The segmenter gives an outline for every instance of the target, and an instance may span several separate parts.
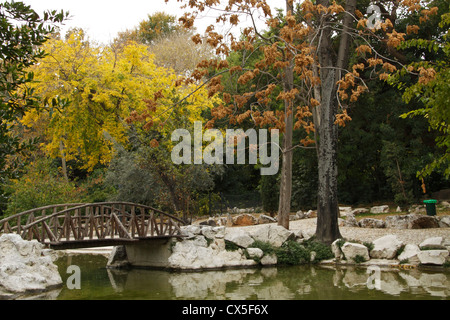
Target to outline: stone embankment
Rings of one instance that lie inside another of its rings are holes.
[[[291,222],[291,231],[273,223],[243,227],[229,227],[221,226],[215,227],[204,225],[194,225],[183,227],[184,239],[171,242],[168,262],[165,267],[178,270],[200,270],[258,266],[269,266],[278,265],[277,249],[290,243],[304,244],[314,235],[316,218]],[[334,264],[382,265],[392,266],[405,265],[416,266],[420,265],[441,266],[447,266],[449,262],[450,236],[450,229],[446,228],[415,230],[385,229],[366,229],[351,227],[342,227],[341,232],[344,239],[340,239],[332,244],[332,256],[323,261],[317,261],[316,252],[310,252],[311,255],[307,262]],[[109,263],[112,267],[117,259],[111,258]],[[123,261],[118,261],[118,265],[123,266]],[[124,256],[123,250],[116,251]]]
[[[42,244],[36,241],[26,241],[16,234],[3,234],[0,238],[0,299],[16,299],[31,293],[35,294],[40,292],[44,292],[62,286],[62,280],[57,267],[54,263],[55,256],[51,254],[51,250],[45,250]]]

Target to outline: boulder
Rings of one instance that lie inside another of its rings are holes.
[[[370,259],[368,249],[365,245],[360,244],[356,243],[347,242],[341,247],[342,252],[347,260],[348,261],[354,261],[356,260],[358,256],[363,258],[365,260],[363,261],[368,261]]]
[[[385,218],[385,222],[386,228],[399,229],[407,229],[408,227],[408,215],[396,215],[394,216],[389,216]]]
[[[377,239],[373,242],[374,248],[370,252],[370,257],[376,259],[392,259],[396,257],[397,251],[403,244],[401,241],[399,241],[395,235],[387,235]]]
[[[344,223],[344,226],[347,227],[359,227],[359,223],[358,222],[353,214],[348,214]]]
[[[224,239],[235,244],[240,247],[244,248],[248,248],[251,244],[253,244],[254,240],[248,233],[241,229],[229,228],[231,229],[227,229],[225,235]]]
[[[419,252],[420,254],[420,249],[417,245],[413,244],[407,244],[402,252],[398,257],[398,260],[402,261],[406,260],[411,264],[419,264],[420,262],[418,256]]]
[[[188,238],[192,238],[196,236],[196,235],[200,235],[201,233],[202,228],[200,226],[194,225],[190,225],[186,226],[182,226],[181,229],[181,234]]]
[[[443,217],[439,217],[439,219],[438,223],[440,228],[449,228],[450,226],[450,216],[441,216]]]
[[[32,292],[39,292],[53,289],[62,285],[62,280],[57,267],[53,262],[51,255],[43,255],[44,246],[35,240],[31,241],[26,241],[16,234],[3,234],[0,238],[0,296],[10,297],[16,295],[26,294]]]
[[[407,215],[402,215],[388,216],[385,220],[386,224],[386,228],[405,229],[418,229],[435,228],[439,228],[439,223],[435,217],[417,214],[409,214]]]
[[[214,243],[209,246],[205,247],[194,241],[179,241],[172,249],[172,253],[168,260],[169,262],[169,268],[189,270],[210,269],[226,267],[245,266],[249,266],[257,264],[254,260],[250,260],[246,258],[241,249],[234,251],[228,251],[224,250],[225,246],[223,239],[216,239]]]
[[[313,218],[317,217],[317,212],[312,210],[309,210],[309,211],[305,213],[305,218]]]
[[[365,218],[359,221],[359,226],[363,228],[385,228],[386,225],[384,221],[382,220],[370,218]]]
[[[336,239],[331,245],[331,249],[334,255],[337,260],[340,260],[344,258],[344,256],[341,250],[341,249],[338,244],[344,240],[342,239]]]
[[[269,215],[263,215],[262,213],[258,219],[258,224],[274,223],[277,222],[277,219],[273,217],[267,216]]]
[[[387,205],[383,205],[381,206],[375,206],[370,209],[370,213],[375,214],[388,213],[389,211],[389,206]]]
[[[260,265],[267,266],[276,265],[278,261],[277,260],[277,256],[273,254],[271,255],[264,255],[260,262],[262,264]]]
[[[211,239],[220,238],[224,238],[225,232],[225,228],[224,226],[214,227],[206,226],[201,229],[201,234],[208,239],[213,240]]]
[[[260,248],[248,248],[246,249],[249,257],[253,259],[255,258],[259,259],[263,257],[264,253]]]
[[[449,251],[447,250],[426,250],[419,253],[418,252],[418,257],[420,261],[421,264],[442,265],[446,262],[449,256]]]
[[[354,215],[357,215],[365,213],[368,213],[369,211],[369,209],[365,208],[357,208],[353,210],[350,212]]]
[[[289,239],[293,239],[295,236],[295,234],[281,226],[275,225],[268,225],[255,229],[254,231],[250,232],[250,236],[254,239],[260,241],[269,243],[276,247],[281,247],[282,244]]]
[[[299,220],[300,219],[305,219],[306,217],[305,213],[301,210],[299,210],[296,214]]]
[[[408,229],[422,229],[435,228],[439,228],[439,224],[436,218],[431,216],[420,215],[416,214],[410,214],[410,219],[408,223]]]
[[[444,241],[443,237],[432,237],[426,239],[422,242],[419,244],[419,248],[423,250],[424,249],[446,249],[446,246],[444,246]]]
[[[341,216],[345,217],[346,216],[351,213],[352,213],[352,208],[350,207],[339,207],[340,215]]]
[[[250,214],[243,214],[236,216],[233,220],[233,224],[236,226],[249,226],[258,224],[256,217]]]

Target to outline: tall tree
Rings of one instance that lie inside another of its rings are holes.
[[[187,27],[192,27],[197,17],[208,8],[222,12],[216,21],[238,26],[242,16],[247,17],[251,25],[243,29],[239,41],[231,34],[225,35],[217,33],[213,25],[206,29],[207,43],[214,47],[218,55],[227,55],[232,51],[245,49],[247,53],[240,66],[229,68],[226,63],[220,63],[216,60],[199,64],[198,70],[189,81],[205,81],[212,95],[223,89],[221,74],[228,72],[239,75],[237,83],[243,86],[260,74],[266,74],[272,81],[259,86],[255,85],[246,93],[232,97],[223,95],[225,103],[213,112],[217,119],[226,115],[239,120],[249,118],[257,125],[277,126],[284,133],[283,160],[280,188],[279,222],[286,227],[290,226],[287,217],[289,213],[291,189],[289,176],[291,151],[294,146],[290,144],[292,129],[302,129],[305,134],[302,143],[305,147],[315,141],[318,155],[318,220],[316,234],[320,241],[330,243],[340,236],[338,224],[337,169],[337,154],[338,126],[344,126],[350,119],[346,110],[367,88],[360,75],[366,69],[371,70],[382,79],[388,79],[389,73],[405,67],[404,55],[397,48],[404,39],[405,34],[395,30],[398,14],[407,10],[425,15],[436,13],[430,8],[424,11],[419,0],[377,2],[380,15],[372,15],[367,18],[361,12],[367,10],[368,3],[359,3],[355,0],[339,1],[319,0],[314,2],[307,0],[295,5],[293,0],[286,1],[283,15],[274,16],[266,1],[232,0],[223,5],[211,0],[181,1],[194,11],[188,12],[179,20]],[[263,109],[275,101],[283,101],[285,106],[283,111],[276,116],[275,112]],[[265,55],[254,67],[247,64],[248,60],[256,51],[262,51]],[[265,35],[258,27],[257,20],[262,17],[266,21],[266,25],[276,31]],[[350,64],[350,54],[353,49],[357,55]],[[240,112],[243,105],[251,105],[250,110]],[[201,35],[195,35],[193,41],[202,42]],[[296,123],[291,127],[291,121],[295,117]],[[211,68],[217,71],[211,76]],[[427,1],[424,6],[430,7]],[[276,92],[276,97],[270,96]]]
[[[27,142],[21,143],[19,137],[15,135],[12,129],[16,125],[18,120],[27,110],[37,107],[39,103],[39,98],[29,86],[34,80],[34,74],[27,69],[46,55],[41,46],[55,30],[55,25],[60,23],[66,18],[67,13],[52,11],[45,12],[41,18],[31,7],[21,2],[0,2],[0,32],[1,36],[0,53],[0,185],[3,185],[8,178],[16,176],[19,166],[17,161],[7,161],[10,157],[24,151],[31,145]]]
[[[20,121],[29,128],[45,125],[43,147],[48,156],[61,159],[64,167],[64,162],[75,161],[80,168],[91,172],[97,165],[108,165],[114,155],[115,143],[127,145],[128,131],[133,129],[128,119],[132,119],[150,124],[162,125],[165,121],[164,112],[158,109],[155,102],[150,102],[150,97],[162,103],[173,104],[173,100],[178,100],[195,88],[191,87],[176,91],[175,86],[176,75],[172,71],[155,65],[154,56],[149,51],[147,46],[131,42],[120,48],[112,47],[100,47],[92,44],[85,36],[83,30],[72,30],[64,40],[56,38],[52,39],[45,44],[45,49],[49,54],[40,61],[32,70],[39,81],[33,85],[34,90],[42,96],[41,110],[29,110]],[[186,108],[196,105],[208,106],[206,91],[199,90],[186,101]],[[199,110],[185,115],[191,119],[197,119],[194,115],[200,115]],[[66,103],[60,104],[63,99]]]
[[[401,70],[391,77],[388,82],[404,90],[403,100],[407,103],[418,101],[424,106],[404,114],[403,118],[421,116],[428,120],[430,130],[437,133],[436,144],[441,150],[428,164],[417,173],[418,177],[422,180],[436,171],[442,171],[446,177],[450,177],[450,77],[450,34],[449,30],[450,22],[450,5],[448,1],[434,1],[435,9],[423,10],[425,15],[413,17],[407,21],[411,22],[407,27],[408,39],[399,46],[407,52],[413,50],[414,57],[408,67],[417,70],[417,74],[406,77],[406,72]],[[433,17],[433,12],[440,11],[437,16]],[[430,35],[430,28],[434,33]]]

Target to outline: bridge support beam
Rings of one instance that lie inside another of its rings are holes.
[[[108,267],[112,268],[126,265],[130,267],[147,268],[165,268],[169,266],[168,260],[171,254],[172,242],[177,240],[171,238],[169,239],[156,239],[139,241],[135,243],[123,245],[125,252],[117,253],[123,257],[118,258],[117,264],[113,256],[109,259],[111,263],[108,263]]]

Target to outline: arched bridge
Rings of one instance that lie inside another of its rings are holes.
[[[85,248],[129,244],[140,241],[178,237],[181,237],[180,226],[186,224],[182,219],[145,205],[123,202],[107,202],[103,203],[80,204],[82,203],[53,205],[25,211],[0,220],[0,233],[16,233],[26,240],[36,240],[54,249]]]

